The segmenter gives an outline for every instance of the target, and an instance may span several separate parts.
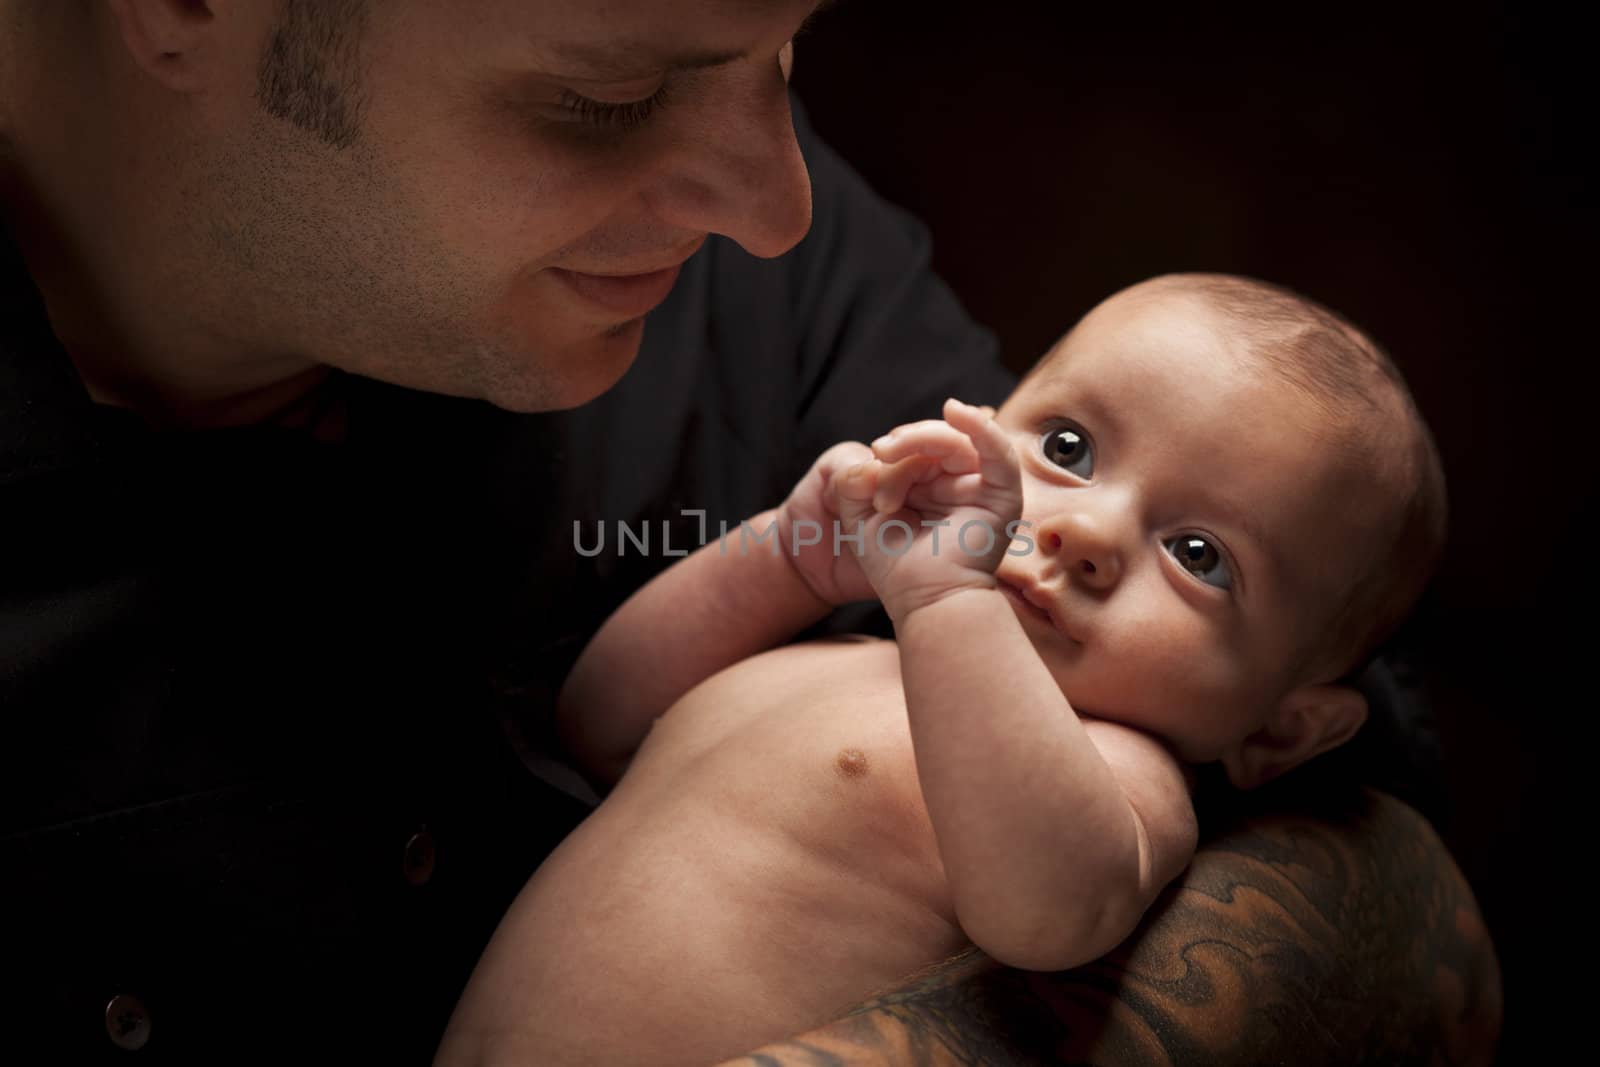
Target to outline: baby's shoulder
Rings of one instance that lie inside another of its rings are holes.
[[[1179,762],[1169,747],[1145,731],[1110,720],[1100,719],[1078,713],[1087,734],[1105,760],[1119,776],[1157,777],[1169,780],[1175,777],[1190,787],[1192,770]]]
[[[778,647],[751,658],[747,663],[761,661],[773,668],[816,669],[820,663],[826,662],[831,670],[871,669],[870,664],[892,659],[898,666],[898,653],[896,642],[865,634],[845,633],[824,636]]]
[[[856,633],[842,633],[817,638],[792,647],[803,647],[807,645],[854,644],[892,645],[893,642],[873,635]]]
[[[779,687],[796,693],[831,688],[848,683],[858,685],[872,678],[892,679],[898,684],[899,668],[897,645],[892,641],[862,634],[838,634],[782,646],[755,655],[722,672],[723,680],[744,687]]]

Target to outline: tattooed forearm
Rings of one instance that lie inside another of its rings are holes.
[[[1492,1061],[1501,1008],[1498,964],[1470,890],[1431,827],[1409,808],[1387,796],[1366,791],[1312,797],[1276,790],[1208,830],[1206,842],[1184,877],[1164,894],[1129,941],[1103,960],[1059,975],[1003,969],[974,950],[930,970],[825,1027],[734,1061],[742,1067],[1028,1065],[1353,1064],[1486,1064]]]

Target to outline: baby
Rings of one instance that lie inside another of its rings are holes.
[[[709,1064],[831,1020],[872,992],[972,944],[1011,967],[1056,971],[1099,957],[1123,940],[1196,849],[1192,767],[1218,762],[1236,787],[1252,788],[1349,739],[1365,719],[1363,697],[1340,682],[1400,620],[1426,580],[1443,540],[1443,481],[1430,438],[1397,372],[1377,348],[1341,318],[1285,290],[1227,275],[1173,275],[1131,287],[1098,306],[1035,367],[997,413],[949,401],[942,419],[902,426],[868,446],[846,442],[827,451],[781,506],[749,522],[766,544],[732,532],[659,575],[618,610],[582,654],[563,690],[558,715],[574,761],[611,794],[537,871],[501,923],[452,1018],[437,1063]],[[897,636],[783,644],[836,605],[878,596]]]

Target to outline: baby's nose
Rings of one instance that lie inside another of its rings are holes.
[[[1103,590],[1111,588],[1121,579],[1123,560],[1114,533],[1106,522],[1086,512],[1070,512],[1055,516],[1041,525],[1038,538],[1040,550],[1068,575],[1071,580],[1093,589]]]

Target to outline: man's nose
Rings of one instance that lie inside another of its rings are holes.
[[[786,82],[775,58],[769,70],[756,70],[685,121],[659,181],[646,195],[653,212],[662,220],[686,231],[718,233],[733,239],[752,255],[765,258],[781,255],[799,243],[811,226],[811,181],[795,137]]]
[[[1057,513],[1040,523],[1036,540],[1040,552],[1064,572],[1069,582],[1100,591],[1108,591],[1119,582],[1125,568],[1122,538],[1114,517],[1102,511],[1075,509]]]

